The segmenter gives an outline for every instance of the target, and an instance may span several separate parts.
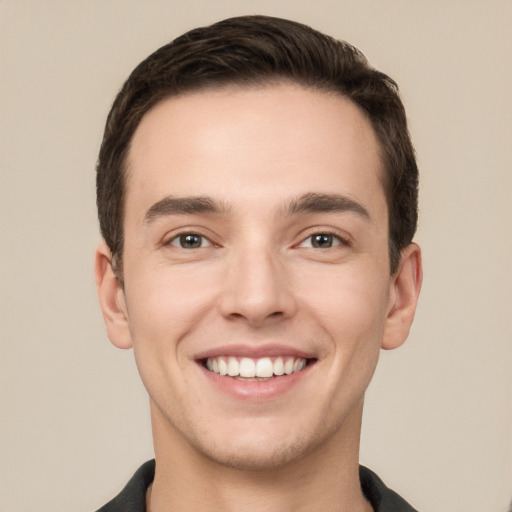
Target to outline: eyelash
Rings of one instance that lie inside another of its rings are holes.
[[[313,249],[331,249],[340,246],[350,246],[351,244],[349,240],[345,237],[341,236],[337,233],[328,230],[324,231],[318,231],[312,232],[294,247],[305,247]],[[215,246],[215,244],[207,237],[197,232],[191,231],[187,231],[176,235],[164,243],[163,245],[177,247],[185,250],[202,249],[208,246]],[[315,247],[314,237],[327,237],[327,242],[331,241],[331,245],[327,247]],[[195,237],[199,239],[199,246],[185,247],[184,244],[188,237]],[[311,245],[305,246],[304,244],[309,240],[311,240]],[[208,245],[202,245],[206,241]]]
[[[328,230],[318,230],[311,233],[298,244],[297,243],[297,247],[304,247],[305,241],[311,240],[311,245],[305,247],[315,249],[332,249],[339,246],[350,246],[351,244],[350,240],[346,237],[342,236],[336,232]],[[332,239],[332,245],[323,248],[314,246],[314,237],[326,237]]]
[[[202,242],[206,241],[210,247],[215,245],[210,239],[203,235],[199,233],[191,231],[186,231],[188,232],[183,232],[176,235],[164,243],[164,245],[177,247],[181,249],[187,250],[205,248]],[[200,241],[200,247],[185,247],[181,244],[186,240],[187,237],[197,237]]]

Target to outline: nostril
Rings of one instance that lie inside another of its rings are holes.
[[[234,312],[230,314],[229,317],[238,319],[243,318],[244,318],[244,315],[240,313],[238,313]]]
[[[234,320],[245,319],[249,321],[258,323],[270,319],[278,319],[285,316],[283,311],[276,311],[271,313],[258,315],[252,312],[243,313],[239,312],[233,312],[228,315],[228,317]]]

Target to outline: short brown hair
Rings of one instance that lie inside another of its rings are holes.
[[[111,252],[114,271],[122,283],[123,214],[126,180],[125,174],[126,162],[131,140],[143,116],[157,103],[165,98],[187,92],[233,84],[254,85],[284,80],[319,90],[338,93],[354,102],[368,117],[380,142],[384,171],[384,183],[389,213],[389,256],[392,275],[397,270],[402,249],[412,241],[417,222],[418,171],[413,147],[409,135],[404,107],[400,99],[396,83],[386,75],[372,68],[359,50],[346,42],[337,40],[302,24],[288,20],[264,16],[244,16],[224,20],[213,25],[192,30],[157,50],[136,67],[118,94],[108,116],[97,166],[97,203],[101,233]]]

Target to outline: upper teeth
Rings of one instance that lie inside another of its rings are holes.
[[[302,358],[287,357],[289,358],[278,357],[274,359],[266,357],[255,359],[245,357],[240,359],[231,356],[229,357],[222,356],[220,357],[208,358],[206,362],[206,367],[211,371],[221,375],[237,376],[249,378],[254,377],[268,378],[274,375],[279,376],[284,374],[288,375],[302,370],[306,365],[306,360]]]

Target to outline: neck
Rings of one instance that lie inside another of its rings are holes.
[[[330,439],[299,458],[281,466],[263,469],[242,469],[220,464],[198,452],[162,417],[160,412],[152,403],[152,420],[156,459],[155,479],[148,493],[147,512],[163,512],[169,510],[176,512],[204,512],[217,511],[230,512],[234,511],[253,512],[264,510],[270,512],[302,512],[316,510],[327,512],[369,512],[373,510],[362,494],[359,480],[358,467],[359,438],[362,412],[362,400],[339,430]]]

